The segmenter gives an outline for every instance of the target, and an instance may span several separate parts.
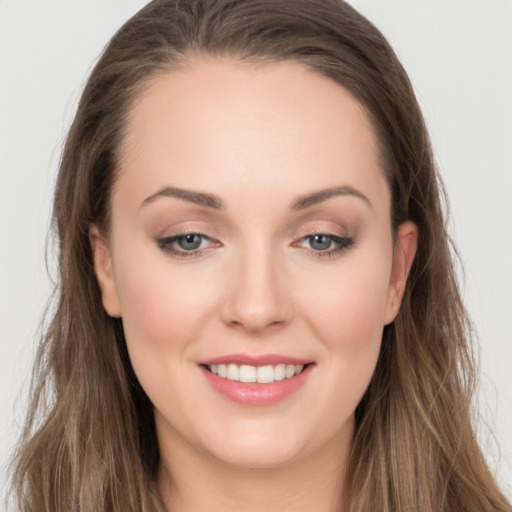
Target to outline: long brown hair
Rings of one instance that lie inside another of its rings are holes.
[[[471,326],[461,300],[453,265],[453,254],[443,214],[444,194],[435,166],[425,124],[407,75],[382,34],[367,20],[342,0],[154,0],[127,22],[111,40],[88,80],[64,148],[54,199],[54,228],[58,241],[60,278],[58,282],[56,311],[38,350],[27,422],[15,462],[14,482],[19,510],[26,512],[100,511],[153,512],[162,509],[154,482],[160,461],[152,405],[136,379],[127,354],[121,321],[105,314],[93,270],[88,231],[93,222],[108,233],[110,194],[118,172],[119,151],[128,112],[135,98],[153,78],[200,54],[227,56],[256,63],[294,60],[342,85],[362,104],[372,121],[380,143],[382,163],[392,194],[392,229],[411,219],[419,228],[419,246],[400,312],[393,324],[385,327],[379,361],[370,385],[356,412],[356,429],[348,460],[345,508],[347,512],[404,512],[511,511],[510,505],[498,489],[479,448],[472,425],[472,403],[475,371],[471,347]]]

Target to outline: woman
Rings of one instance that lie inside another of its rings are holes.
[[[477,445],[469,414],[473,375],[467,319],[456,284],[441,207],[441,193],[423,120],[404,70],[379,32],[348,5],[335,1],[152,1],[117,33],[89,78],[65,147],[56,190],[54,215],[60,243],[59,307],[42,345],[31,414],[19,453],[16,478],[20,510],[240,510],[511,510],[496,486]],[[40,426],[33,419],[50,388],[55,394]]]

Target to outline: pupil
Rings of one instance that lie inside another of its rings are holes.
[[[311,243],[311,247],[316,250],[325,250],[329,249],[332,243],[332,239],[328,236],[319,234],[321,235],[314,235],[311,240],[310,243]]]
[[[201,244],[201,236],[196,234],[189,234],[191,235],[186,235],[179,238],[178,242],[181,248],[185,250],[194,250],[198,248]]]

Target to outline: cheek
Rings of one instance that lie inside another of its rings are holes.
[[[138,269],[123,275],[123,286],[120,294],[123,319],[123,326],[130,360],[137,379],[155,407],[166,419],[165,425],[180,426],[182,431],[193,431],[193,415],[182,413],[186,411],[201,410],[200,399],[201,395],[196,376],[197,371],[193,355],[193,350],[208,324],[213,302],[211,294],[200,285],[198,277],[171,267],[167,262],[153,257],[146,265],[139,264]]]
[[[330,278],[324,281],[330,284],[322,289],[317,289],[303,302],[304,314],[317,339],[322,340],[327,361],[333,371],[329,373],[336,382],[332,388],[336,394],[342,388],[346,399],[354,409],[367,387],[374,371],[380,350],[386,306],[391,260],[381,261],[365,261],[361,259],[357,264],[347,266],[331,273]]]
[[[125,335],[133,367],[141,382],[154,380],[159,371],[164,375],[168,374],[171,367],[187,357],[187,349],[198,337],[212,306],[211,295],[202,287],[198,277],[189,272],[184,272],[172,267],[161,256],[145,260],[136,258],[137,263],[135,267],[125,266],[121,269],[118,276],[120,301]]]
[[[311,320],[324,334],[323,338],[336,344],[342,344],[355,349],[382,332],[386,308],[391,261],[369,262],[361,259],[354,264],[348,265],[330,273],[324,280],[326,286],[309,287],[312,292],[303,302],[307,302]]]

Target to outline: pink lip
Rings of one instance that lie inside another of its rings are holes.
[[[276,354],[264,354],[260,355],[242,354],[231,354],[200,361],[197,363],[201,365],[226,364],[234,364],[241,365],[243,364],[253,366],[260,366],[284,364],[305,365],[313,361],[304,359]]]
[[[266,406],[274,404],[283,400],[297,391],[305,384],[315,364],[310,364],[299,374],[291,378],[286,379],[265,384],[255,383],[243,383],[227,379],[214,374],[207,370],[205,366],[201,365],[199,367],[208,382],[216,392],[238,404],[249,406]],[[208,363],[211,364],[225,364],[223,363]],[[253,363],[254,367],[259,365]]]

